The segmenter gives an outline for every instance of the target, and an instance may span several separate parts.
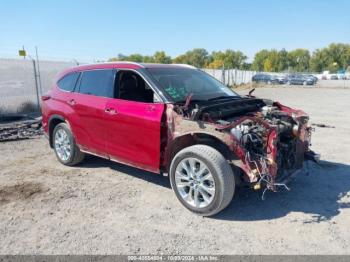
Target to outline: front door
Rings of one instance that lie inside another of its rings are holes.
[[[119,71],[116,80],[116,87],[118,91],[115,99],[109,99],[106,105],[105,114],[108,121],[108,125],[106,141],[106,150],[110,158],[120,162],[133,165],[140,168],[159,173],[160,159],[161,121],[165,106],[163,103],[153,103],[154,96],[153,92],[140,76],[136,72]]]
[[[107,102],[105,113],[109,121],[106,140],[106,149],[109,157],[123,163],[130,164],[148,170],[155,172],[159,172],[160,160],[161,120],[164,109],[164,104],[158,103],[157,104],[128,101],[117,99],[112,99]]]

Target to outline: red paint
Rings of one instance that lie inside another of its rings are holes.
[[[65,92],[61,90],[55,85],[48,95],[42,97],[42,109],[44,130],[49,136],[48,122],[51,116],[61,116],[69,125],[77,143],[82,150],[104,157],[112,159],[151,171],[155,172],[159,172],[160,166],[160,154],[161,120],[164,110],[164,103],[144,103],[101,97],[73,92]],[[96,69],[114,68],[127,69],[137,69],[141,67],[137,64],[121,63],[107,63],[103,64],[80,66],[66,70],[59,75],[58,79],[71,72]]]
[[[77,93],[69,93],[69,99],[66,100],[66,107],[65,116],[70,125],[77,142],[82,149],[102,156],[107,157],[105,145],[105,141],[107,138],[106,129],[110,124],[104,112],[108,98],[100,97]]]
[[[51,96],[49,95],[44,95],[41,97],[42,101],[45,101],[51,98]]]
[[[143,67],[135,63],[116,62],[114,63],[107,63],[93,64],[83,65],[71,68],[69,68],[63,71],[59,74],[58,73],[57,79],[59,79],[65,75],[72,72],[76,72],[88,70],[101,69],[111,69],[115,68],[126,69],[139,69]]]
[[[277,173],[277,163],[276,165],[277,151],[276,141],[277,139],[277,131],[274,127],[270,132],[268,136],[267,147],[267,151],[268,149],[267,155],[269,159],[268,163],[268,167],[269,171],[272,176],[272,177],[276,177]]]
[[[161,126],[161,120],[164,110],[164,104],[152,104],[129,101],[117,99],[109,99],[105,107],[116,112],[112,114],[105,114],[105,119],[106,123],[105,128],[106,136],[105,143],[106,153],[111,157],[126,163],[131,163],[134,165],[151,171],[158,172],[160,164],[160,148]]]
[[[274,102],[274,106],[277,106],[281,111],[285,112],[291,116],[293,114],[294,114],[296,118],[297,117],[308,116],[305,112],[299,109],[293,109],[289,107],[285,106],[278,102]]]

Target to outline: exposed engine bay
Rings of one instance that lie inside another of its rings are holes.
[[[246,174],[245,179],[257,188],[263,187],[267,190],[276,191],[277,186],[282,186],[288,189],[283,180],[296,170],[302,168],[305,154],[308,151],[311,137],[311,129],[308,125],[309,116],[301,110],[295,110],[284,106],[277,102],[251,97],[240,97],[235,99],[205,103],[191,103],[187,101],[186,104],[176,108],[179,114],[194,121],[201,121],[210,123],[216,126],[216,128],[222,132],[229,132],[236,146],[232,150],[244,163],[241,167]]]

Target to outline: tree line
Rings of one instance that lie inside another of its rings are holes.
[[[320,72],[328,70],[334,73],[342,69],[346,70],[350,65],[350,44],[333,43],[328,46],[317,50],[311,53],[308,49],[301,48],[289,51],[285,49],[278,50],[274,49],[269,50],[263,49],[256,53],[251,64],[247,62],[248,58],[243,52],[229,49],[224,51],[214,51],[210,53],[205,49],[201,48],[196,48],[174,58],[170,57],[163,51],[158,51],[150,56],[138,54],[125,55],[120,54],[116,57],[109,59],[109,61],[129,61],[151,63],[162,63],[166,64],[175,63],[189,64],[199,68],[225,69],[232,68],[238,69],[271,72],[284,72],[288,71],[299,72]]]

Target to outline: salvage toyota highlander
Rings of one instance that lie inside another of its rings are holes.
[[[211,216],[223,210],[231,201],[237,186],[245,185],[257,189],[277,191],[278,187],[287,187],[285,183],[291,175],[302,168],[304,160],[315,158],[315,154],[309,149],[311,129],[308,125],[308,115],[301,110],[293,109],[271,100],[257,98],[251,95],[240,96],[204,72],[188,65],[177,65],[143,64],[127,62],[115,62],[80,66],[66,70],[59,75],[55,85],[49,93],[42,97],[43,126],[51,147],[62,164],[70,166],[80,163],[86,154],[91,154],[170,177],[170,183],[179,201],[188,209],[203,216]]]

